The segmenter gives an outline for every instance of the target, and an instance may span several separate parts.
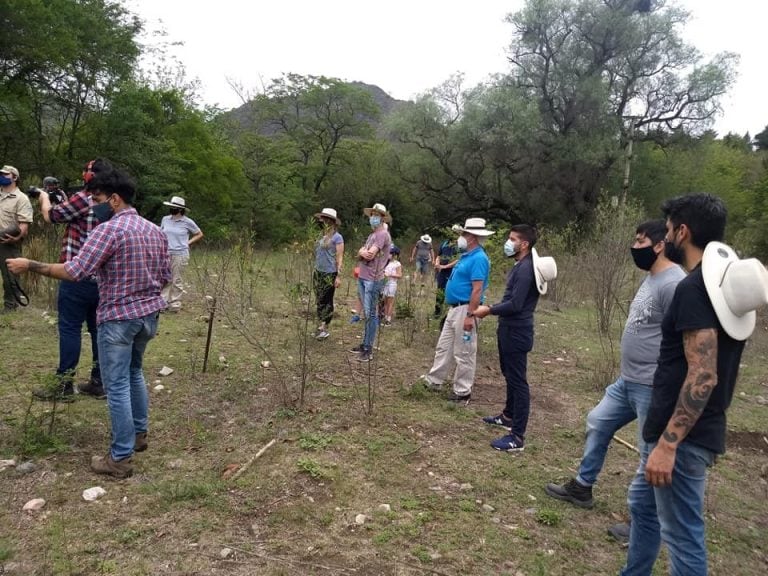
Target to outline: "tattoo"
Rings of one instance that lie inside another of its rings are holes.
[[[50,276],[50,265],[45,263],[41,263],[36,261],[29,261],[29,270],[38,274],[45,276]]]
[[[669,442],[675,444],[683,440],[698,420],[708,402],[712,392],[717,384],[717,331],[713,329],[684,332],[683,341],[686,359],[688,364],[688,372],[682,387],[672,416],[663,435],[664,439]]]

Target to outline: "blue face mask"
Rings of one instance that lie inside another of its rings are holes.
[[[10,185],[13,181],[14,180],[10,177],[5,175],[0,175],[0,186],[5,186]]]
[[[512,257],[517,251],[517,247],[516,243],[508,239],[505,243],[503,248],[504,254],[508,257]]]
[[[110,205],[108,201],[98,204],[94,204],[92,208],[94,216],[98,219],[99,223],[102,223],[108,221],[114,215],[114,211]]]
[[[376,228],[381,225],[382,221],[382,220],[381,216],[374,215],[369,217],[369,221],[370,225],[372,228]]]

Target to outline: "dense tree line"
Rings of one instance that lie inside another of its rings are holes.
[[[635,144],[628,191],[653,214],[663,198],[692,190],[712,191],[725,197],[732,215],[731,239],[746,251],[768,255],[764,217],[768,187],[768,128],[755,137],[729,134],[719,138],[707,129],[734,77],[737,57],[722,53],[707,61],[679,35],[689,16],[672,2],[638,2],[634,0],[529,0],[521,11],[510,15],[509,69],[483,84],[467,87],[458,74],[384,118],[366,90],[333,78],[289,74],[277,79],[235,113],[198,109],[192,88],[147,77],[140,69],[142,23],[117,0],[8,0],[0,6],[0,20],[8,33],[0,35],[0,140],[3,162],[18,165],[29,184],[53,174],[75,187],[84,161],[99,155],[127,168],[138,181],[140,210],[157,220],[164,198],[185,195],[208,238],[225,240],[244,235],[258,242],[289,242],[320,206],[336,206],[350,236],[365,232],[360,210],[374,200],[387,204],[395,215],[394,236],[411,238],[426,230],[438,230],[473,213],[506,222],[525,221],[555,227],[574,221],[588,223],[601,196],[620,195],[628,142]]]

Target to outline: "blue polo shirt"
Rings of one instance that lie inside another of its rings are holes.
[[[479,246],[469,252],[461,254],[457,263],[454,267],[445,290],[445,300],[447,304],[452,305],[469,302],[472,291],[472,281],[483,281],[483,292],[481,296],[481,303],[484,298],[484,293],[488,285],[490,270],[490,261],[482,247]]]

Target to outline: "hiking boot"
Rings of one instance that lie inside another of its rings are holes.
[[[60,383],[54,386],[45,386],[33,390],[33,395],[36,399],[55,402],[72,402],[75,400],[73,383],[69,382]]]
[[[512,425],[512,420],[505,417],[503,413],[496,416],[488,416],[483,418],[483,422],[487,424],[501,427],[511,431]]]
[[[148,446],[147,433],[145,432],[135,434],[135,441],[134,452],[142,452],[147,450]]]
[[[576,479],[571,479],[565,484],[561,485],[550,483],[545,486],[545,492],[551,497],[571,503],[580,508],[591,509],[594,505],[591,486],[583,486],[576,481]]]
[[[106,394],[102,384],[91,380],[86,384],[78,387],[79,393],[91,396],[98,399],[106,399]]]
[[[459,395],[454,392],[452,392],[448,399],[451,402],[461,405],[467,406],[471,399],[471,394]]]
[[[330,335],[330,333],[326,330],[321,330],[319,331],[318,331],[315,337],[318,340],[322,340],[327,339]]]
[[[373,356],[371,352],[364,350],[359,354],[359,355],[357,359],[358,362],[370,362],[373,360]]]
[[[130,457],[118,461],[114,461],[109,453],[105,456],[93,456],[91,460],[91,470],[96,473],[112,476],[112,477],[122,479],[130,477],[133,473],[132,458]]]
[[[630,537],[630,531],[631,527],[629,523],[618,523],[611,526],[607,529],[607,533],[612,537],[619,542],[623,544],[628,544]]]
[[[513,434],[509,434],[495,440],[490,443],[491,447],[497,450],[507,452],[522,452],[524,449],[524,440]]]
[[[354,353],[361,353],[365,351],[363,344],[360,344],[348,350],[351,352]]]

